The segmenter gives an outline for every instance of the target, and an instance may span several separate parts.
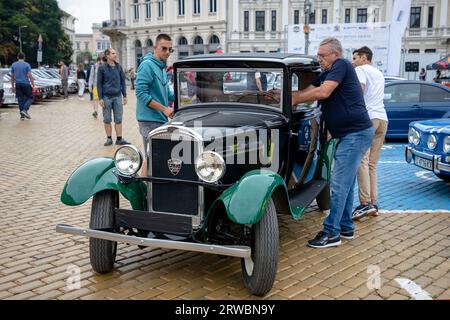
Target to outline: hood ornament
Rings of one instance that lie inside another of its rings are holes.
[[[173,176],[175,176],[180,172],[182,165],[182,160],[176,159],[169,159],[168,161],[167,159],[168,167]]]

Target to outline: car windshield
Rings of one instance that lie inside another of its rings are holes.
[[[269,91],[275,89],[282,91],[283,79],[283,69],[277,69],[180,69],[177,71],[178,85],[178,104],[180,109],[189,105],[215,102],[220,103],[230,103],[257,104],[266,107],[275,108],[282,111],[282,103],[280,95],[269,94]]]

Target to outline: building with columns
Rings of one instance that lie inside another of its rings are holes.
[[[214,52],[220,47],[224,48],[226,44],[226,31],[227,27],[226,16],[227,0],[110,0],[110,14],[111,20],[103,22],[101,31],[110,37],[112,46],[117,50],[119,60],[127,69],[131,67],[137,68],[140,59],[148,52],[152,52],[155,39],[161,33],[166,33],[172,37],[175,51],[172,55],[170,63],[184,56]]]
[[[151,51],[156,37],[159,33],[167,33],[173,38],[175,51],[170,62],[188,55],[215,52],[219,45],[226,52],[283,52],[287,50],[287,26],[297,24],[302,26],[305,21],[305,0],[123,0],[110,0],[110,12],[111,20],[103,22],[101,31],[111,38],[112,46],[117,49],[120,61],[128,67],[136,67],[142,56]],[[450,37],[450,11],[449,0],[412,0],[410,18],[403,42],[403,48],[406,53],[449,53]],[[311,0],[312,4],[309,20],[309,24],[317,24],[369,22],[390,22],[394,0]]]

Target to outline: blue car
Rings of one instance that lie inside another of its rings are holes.
[[[385,95],[384,102],[389,122],[386,138],[407,138],[409,125],[412,121],[427,120],[442,118],[450,118],[450,88],[439,84],[421,81],[394,81],[385,84]]]
[[[406,161],[424,169],[434,172],[437,176],[447,182],[450,182],[450,119],[434,119],[436,120],[417,121],[410,124],[408,135],[409,144],[406,148],[405,157],[406,157]]]

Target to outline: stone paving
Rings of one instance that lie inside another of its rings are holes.
[[[101,120],[93,120],[89,101],[75,98],[67,101],[56,100],[31,107],[31,121],[20,121],[17,108],[1,108],[0,133],[1,158],[0,169],[0,215],[2,222],[0,236],[0,299],[227,299],[231,300],[254,299],[243,286],[239,259],[212,255],[172,250],[140,249],[135,246],[119,245],[115,271],[106,275],[94,274],[89,263],[88,242],[86,238],[55,233],[55,224],[62,223],[88,227],[91,200],[79,207],[67,207],[60,202],[60,193],[67,178],[75,168],[87,160],[100,156],[112,156],[116,147],[102,147],[105,139]],[[263,299],[411,299],[411,295],[394,280],[400,277],[412,280],[433,298],[450,299],[450,222],[448,212],[385,213],[377,217],[364,218],[356,224],[357,234],[353,241],[344,241],[339,248],[315,249],[306,247],[306,241],[315,235],[320,228],[324,215],[313,206],[302,220],[294,221],[286,216],[279,216],[281,244],[277,277],[272,290]],[[142,148],[142,144],[134,117],[135,98],[131,92],[129,104],[125,109],[124,122],[124,137]],[[68,281],[73,265],[80,268],[80,289],[73,288]]]

